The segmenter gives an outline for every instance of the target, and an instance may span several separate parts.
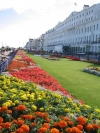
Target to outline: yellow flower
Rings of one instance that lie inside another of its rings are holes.
[[[44,111],[44,108],[42,107],[38,109],[41,111]]]
[[[37,106],[33,105],[32,104],[31,108],[34,112],[35,111],[37,110]]]
[[[69,114],[70,110],[69,108],[65,108],[64,110],[67,114],[68,112]]]

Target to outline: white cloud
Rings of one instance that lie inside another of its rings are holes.
[[[2,44],[2,42],[6,42],[4,44],[16,47],[21,46],[27,42],[29,38],[37,38],[51,28],[52,28],[60,21],[62,21],[68,17],[73,10],[74,12],[74,1],[77,5],[76,7],[75,5],[75,9],[76,11],[80,11],[83,9],[83,5],[86,4],[91,6],[92,5],[98,3],[100,3],[100,0],[95,0],[93,3],[93,0],[87,0],[89,1],[83,0],[85,1],[75,0],[76,1],[72,0],[0,0],[0,10],[3,9],[13,8],[21,17],[21,14],[23,19],[22,19],[11,24],[7,27],[0,29],[0,44]]]

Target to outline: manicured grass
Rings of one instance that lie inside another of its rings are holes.
[[[96,66],[100,68],[100,66],[92,64],[92,63],[83,62],[79,61],[73,61],[65,58],[61,58],[60,61],[57,61],[45,59],[41,57],[33,55],[28,53],[27,55],[40,65],[44,70],[55,78],[60,82],[62,86],[74,96],[78,99],[83,100],[86,104],[96,106],[100,108],[100,77],[99,77],[95,75],[89,74],[85,72],[82,72],[82,69],[89,66]]]

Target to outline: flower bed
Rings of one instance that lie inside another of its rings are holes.
[[[53,56],[45,55],[41,57],[43,57],[43,58],[51,60],[61,60],[58,58]]]
[[[85,72],[96,75],[96,76],[100,76],[100,69],[96,67],[87,67],[89,68],[85,68],[81,71]]]
[[[100,109],[96,108],[83,104],[74,98],[70,97],[70,93],[69,95],[65,95],[63,94],[63,90],[57,89],[57,88],[53,90],[53,86],[52,81],[57,87],[62,89],[61,85],[53,78],[49,75],[45,73],[42,69],[37,66],[32,69],[26,68],[22,68],[18,70],[19,73],[24,72],[23,76],[27,82],[23,82],[25,81],[18,78],[19,78],[11,76],[0,75],[0,132],[3,133],[95,133],[99,132],[100,122],[99,123],[100,115]],[[48,79],[49,77],[50,83],[50,84],[48,88],[47,90],[46,85],[40,84],[41,86],[37,85],[34,83],[28,81],[31,81],[29,75],[35,76],[35,78],[39,77],[40,75],[44,76],[39,79],[37,80],[40,82],[45,82],[40,80],[44,77],[47,79],[46,84],[49,84]],[[14,58],[20,58],[21,60],[21,55],[25,56],[24,55],[19,53],[22,51],[18,51],[19,55]],[[14,72],[10,71],[11,75]],[[12,68],[11,66],[11,70],[14,70]],[[30,72],[34,71],[34,73]],[[48,89],[51,87],[52,85],[52,88]],[[62,93],[58,93],[61,92],[62,90]]]
[[[80,58],[71,56],[66,56],[67,59],[76,60],[76,61],[80,61]]]

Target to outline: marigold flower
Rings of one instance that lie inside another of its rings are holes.
[[[17,123],[19,125],[23,125],[24,124],[24,120],[18,120]]]
[[[66,131],[68,133],[72,133],[72,128],[67,128]]]
[[[24,132],[22,128],[18,128],[16,131],[16,133],[24,133]]]
[[[3,118],[1,116],[0,118],[0,123],[4,122],[3,121]]]
[[[11,127],[11,123],[9,122],[5,122],[7,123],[3,123],[3,127],[6,128],[10,128]]]
[[[53,127],[50,131],[50,133],[60,133],[60,131],[58,129],[54,128]]]
[[[92,124],[87,124],[86,127],[87,130],[90,131],[94,128],[93,127]]]
[[[80,131],[77,127],[73,127],[72,129],[72,133],[82,133],[82,131]]]
[[[66,127],[67,125],[66,121],[62,120],[59,122],[58,121],[58,126],[62,128]]]
[[[44,123],[42,126],[47,128],[48,130],[50,128],[50,124],[48,123]]]
[[[0,126],[0,131],[2,128],[2,126]]]
[[[99,125],[97,124],[93,124],[93,128],[96,129],[100,128],[99,127]]]
[[[12,110],[7,110],[8,115],[9,114],[12,114]]]
[[[36,115],[40,117],[43,117],[43,113],[41,112],[35,112]]]
[[[17,120],[16,121],[15,119],[11,122],[17,124]]]
[[[81,125],[77,125],[77,128],[82,131],[83,130],[83,126]]]
[[[1,111],[0,109],[1,112],[9,110],[8,109],[8,107],[6,106],[1,107]]]
[[[65,116],[64,115],[63,120],[68,121],[71,119],[69,118]]]
[[[29,132],[29,126],[28,126],[24,124],[24,125],[21,126],[21,128],[22,128],[24,132]]]
[[[67,122],[68,126],[73,126],[74,125],[73,121],[69,121]]]
[[[27,109],[25,105],[19,105],[18,107],[17,105],[17,110],[22,111],[26,110]]]
[[[31,123],[31,125],[33,128],[36,124],[35,123]]]
[[[45,133],[49,130],[45,127],[42,127],[38,129],[38,133]]]
[[[78,123],[82,125],[85,125],[87,121],[86,120],[83,116],[79,116],[77,119]]]
[[[51,119],[49,118],[45,118],[46,120],[46,122],[50,123],[51,121]]]
[[[54,122],[53,126],[58,126],[58,123],[56,122]]]
[[[29,120],[30,120],[34,117],[30,114],[28,115],[26,115],[26,119]]]

